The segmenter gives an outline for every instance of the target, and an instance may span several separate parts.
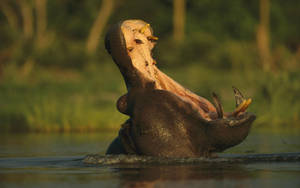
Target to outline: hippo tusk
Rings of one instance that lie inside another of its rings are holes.
[[[236,108],[232,113],[233,116],[237,116],[239,113],[244,112],[245,112],[247,108],[248,108],[252,101],[252,99],[251,98],[247,99],[245,99],[243,95],[236,87],[232,86],[235,96],[236,106]]]
[[[145,33],[146,29],[150,27],[150,24],[145,24],[145,26],[144,26],[140,29],[139,30],[140,33],[143,34]]]
[[[249,107],[250,103],[251,105],[252,99],[250,98],[246,100],[243,100],[241,104],[236,108],[232,114],[233,116],[237,116],[239,113],[244,112],[245,112],[245,110]]]
[[[236,87],[232,86],[235,96],[236,106],[237,107],[245,100],[243,95],[242,94]]]
[[[223,114],[224,114],[223,108],[221,102],[219,98],[216,94],[216,93],[213,92],[212,94],[213,100],[214,103],[217,111],[218,118],[223,118]]]
[[[148,36],[147,39],[152,42],[154,42],[158,41],[158,37],[154,36]]]

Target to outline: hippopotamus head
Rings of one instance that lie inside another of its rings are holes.
[[[214,105],[206,99],[197,95],[184,87],[162,72],[156,66],[156,62],[153,58],[151,52],[158,39],[157,37],[153,36],[153,32],[149,24],[141,20],[127,20],[112,26],[106,36],[105,44],[106,48],[119,68],[123,76],[128,92],[119,98],[117,105],[118,110],[130,117],[123,125],[119,132],[119,136],[108,149],[107,154],[116,154],[120,153],[135,154],[169,157],[187,157],[208,156],[213,152],[219,152],[236,145],[240,143],[247,137],[252,123],[255,119],[255,115],[245,111],[251,102],[251,99],[246,100],[238,89],[233,88],[236,101],[236,109],[232,112],[228,113],[224,113],[221,103],[217,95],[213,93],[212,97]]]

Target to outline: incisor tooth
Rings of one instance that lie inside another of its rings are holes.
[[[147,24],[140,29],[139,30],[140,33],[145,34],[143,33],[147,30],[146,29],[150,27],[150,24]]]

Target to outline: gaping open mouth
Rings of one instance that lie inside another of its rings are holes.
[[[184,87],[162,72],[156,67],[156,62],[153,58],[151,52],[158,39],[157,37],[153,36],[153,32],[150,25],[140,20],[127,20],[113,27],[109,32],[106,38],[106,48],[118,65],[126,83],[128,91],[135,87],[153,87],[153,89],[159,89],[168,91],[178,96],[183,100],[191,104],[194,109],[198,111],[202,118],[209,121],[224,118],[234,118],[243,114],[251,103],[251,99],[245,99],[239,90],[233,87],[236,103],[236,109],[232,112],[228,113],[224,113],[223,108],[219,99],[215,93],[212,94],[214,105],[206,99],[197,95]]]

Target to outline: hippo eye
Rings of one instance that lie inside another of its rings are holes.
[[[152,42],[156,42],[158,39],[158,37],[152,36],[148,36],[147,39],[148,40]]]
[[[138,44],[143,44],[143,41],[139,39],[135,39],[134,41]]]

